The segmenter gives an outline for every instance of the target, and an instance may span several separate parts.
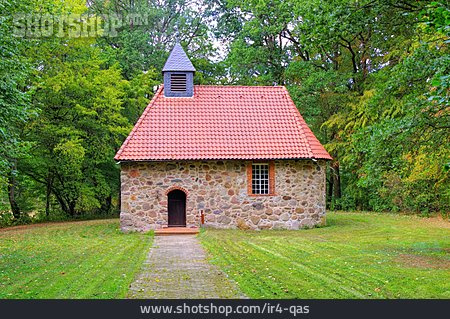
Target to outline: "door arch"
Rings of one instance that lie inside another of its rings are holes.
[[[174,189],[168,193],[168,227],[182,227],[186,226],[186,194],[182,191],[178,189]]]

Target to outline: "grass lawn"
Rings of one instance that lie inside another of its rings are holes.
[[[297,231],[272,231],[207,230],[201,233],[200,237],[205,248],[209,251],[212,262],[218,265],[233,279],[237,282],[243,292],[252,298],[450,298],[450,223],[443,220],[385,214],[353,213],[329,213],[326,227]]]
[[[123,298],[127,292],[129,284],[133,281],[135,275],[142,265],[152,241],[152,234],[122,234],[119,230],[118,219],[80,222],[59,223],[47,225],[35,225],[6,230],[0,230],[0,298]]]

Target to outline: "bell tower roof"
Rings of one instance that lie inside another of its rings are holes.
[[[171,52],[163,68],[162,72],[195,72],[196,70],[185,52],[179,42],[177,42]]]

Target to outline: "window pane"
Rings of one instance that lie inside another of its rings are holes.
[[[269,165],[267,164],[253,164],[252,167],[252,193],[255,194],[269,194]]]

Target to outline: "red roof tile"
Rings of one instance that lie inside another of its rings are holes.
[[[161,86],[114,158],[119,161],[196,160],[223,159],[296,159],[301,158],[332,159],[309,128],[295,106],[285,87],[243,86],[206,86],[200,85],[194,87],[194,97],[165,97]]]

